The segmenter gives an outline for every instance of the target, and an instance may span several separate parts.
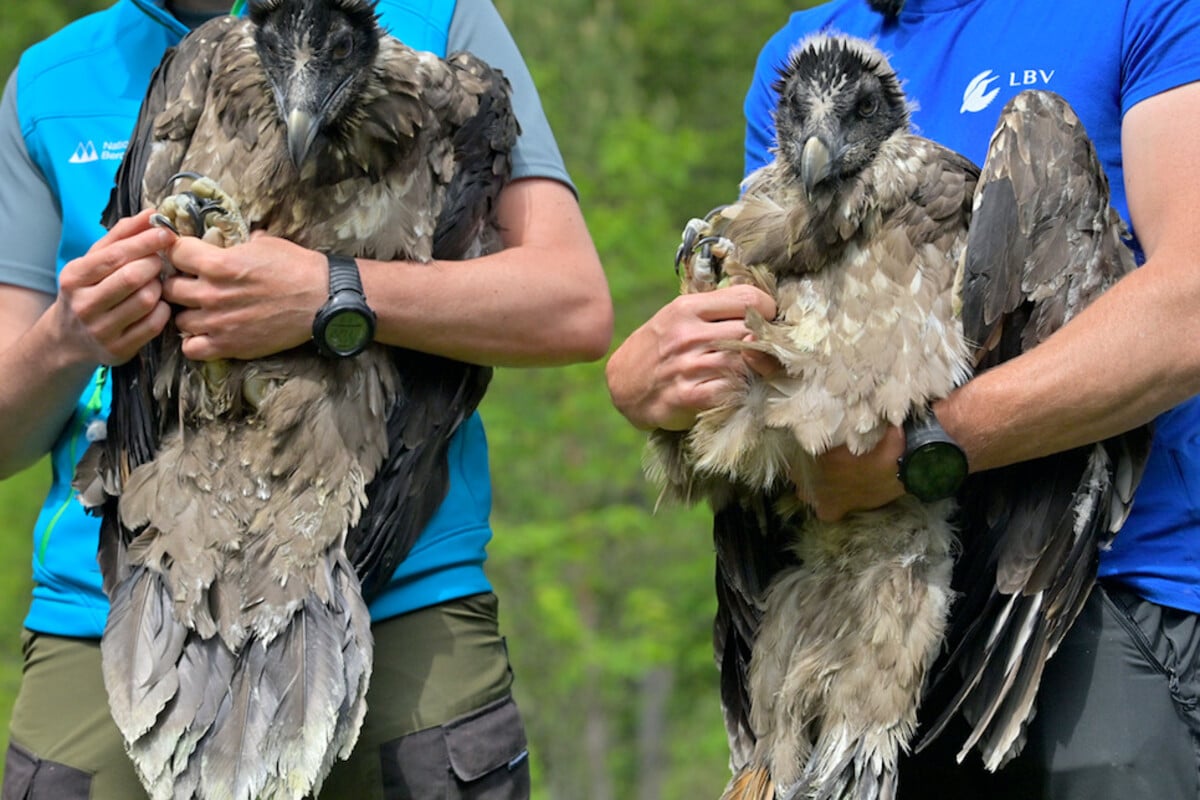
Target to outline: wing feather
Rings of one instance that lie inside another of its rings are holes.
[[[954,610],[947,657],[942,660],[927,709],[930,723],[917,747],[923,747],[943,731],[951,717],[961,710],[972,729],[958,759],[978,743],[985,765],[994,770],[1020,750],[1044,666],[1076,618],[1095,580],[1099,554],[1124,521],[1148,450],[1149,430],[1142,428],[1098,444],[972,476],[963,494],[962,551],[954,585],[961,595]],[[1024,92],[1006,106],[993,137],[977,189],[966,254],[962,309],[964,332],[977,347],[976,360],[980,371],[1005,362],[1045,340],[1135,266],[1122,222],[1109,203],[1108,181],[1079,119],[1061,97],[1047,92]]]
[[[402,387],[387,422],[390,450],[367,490],[368,502],[359,524],[348,534],[347,549],[368,600],[381,590],[445,498],[449,485],[448,449],[453,435],[478,406],[492,377],[491,368],[409,350],[396,350],[391,353]],[[433,258],[459,261],[502,249],[497,216],[498,195],[511,176],[511,151],[519,131],[509,98],[510,86],[501,73],[470,54],[460,53],[449,58],[448,86],[442,86],[431,103],[442,110],[452,133],[454,167],[433,237]]]

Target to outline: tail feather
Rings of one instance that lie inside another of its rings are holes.
[[[721,800],[775,800],[776,792],[776,787],[766,767],[749,765],[736,773],[722,795]]]
[[[316,794],[334,762],[349,755],[361,730],[373,648],[368,611],[348,561],[339,552],[330,566],[333,601],[325,604],[311,593],[279,634],[268,641],[253,635],[235,652],[219,637],[205,638],[177,623],[170,615],[170,596],[159,575],[139,567],[119,589],[103,644],[106,681],[118,725],[125,736],[131,758],[153,800],[196,797],[227,800],[298,800]],[[130,669],[122,648],[131,640],[153,656],[165,646],[146,632],[157,632],[163,642],[180,644],[176,656],[160,661],[144,657],[139,660],[157,665],[149,683],[144,670]]]
[[[113,719],[129,739],[136,739],[153,727],[159,714],[177,694],[180,685],[175,667],[185,648],[187,630],[173,619],[170,593],[161,575],[140,566],[118,587],[112,599],[105,632],[101,642],[103,673]]]

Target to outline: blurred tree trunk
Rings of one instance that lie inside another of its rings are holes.
[[[616,800],[610,763],[611,747],[611,728],[609,720],[609,710],[604,702],[604,677],[599,664],[593,662],[586,665],[584,672],[586,681],[584,693],[586,714],[585,719],[584,742],[589,779],[589,790],[583,795],[590,800]],[[594,632],[587,638],[598,637],[600,612],[597,606],[596,597],[589,587],[582,586],[578,594],[581,622],[589,632]]]
[[[674,682],[674,671],[670,667],[661,666],[650,670],[642,677],[639,689],[639,706],[640,710],[637,741],[638,749],[638,800],[661,800],[667,763],[666,739],[669,734],[667,716],[668,705]]]

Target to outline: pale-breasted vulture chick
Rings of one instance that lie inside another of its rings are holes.
[[[1095,578],[1097,554],[1124,521],[1149,440],[1144,431],[1008,469],[972,475],[960,490],[927,502],[909,494],[878,510],[854,513],[837,522],[821,522],[795,499],[815,456],[841,444],[858,454],[874,448],[889,425],[929,425],[929,406],[979,371],[1035,346],[1134,266],[1118,216],[1108,206],[1108,184],[1080,122],[1062,99],[1049,93],[1023,92],[1003,110],[982,172],[965,158],[911,132],[907,100],[885,56],[866,41],[822,33],[799,43],[780,70],[774,161],[745,178],[740,199],[688,224],[677,259],[686,293],[743,281],[773,294],[779,312],[773,321],[748,313],[752,341],[728,344],[769,353],[782,367],[769,377],[751,374],[717,407],[701,413],[690,431],[652,433],[646,469],[671,498],[709,501],[714,509],[718,608],[714,636],[733,771],[725,800],[871,800],[896,797],[898,758],[916,742],[919,707],[935,682],[948,699],[943,708],[925,708],[931,737],[961,711],[972,729],[962,754],[976,746],[992,770],[1021,747],[1043,666],[1074,619]]]

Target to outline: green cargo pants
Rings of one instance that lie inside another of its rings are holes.
[[[510,693],[512,679],[503,638],[499,634],[496,596],[483,593],[374,624],[375,659],[364,725],[351,760],[338,762],[321,791],[321,800],[371,800],[377,798],[471,798],[475,800],[517,800],[529,795],[529,770],[524,729]],[[124,752],[122,740],[108,712],[97,641],[56,637],[26,631],[23,637],[24,675],[12,716],[2,800],[135,800],[146,797]]]

